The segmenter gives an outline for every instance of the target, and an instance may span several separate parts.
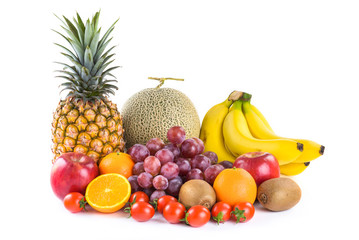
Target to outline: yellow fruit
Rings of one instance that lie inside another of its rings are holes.
[[[129,181],[125,177],[120,174],[114,173],[110,173],[99,176],[89,183],[86,190],[85,197],[86,200],[91,207],[100,212],[107,213],[112,213],[117,211],[121,209],[127,202],[130,196],[131,192],[131,187]]]
[[[115,153],[111,153],[106,156],[100,161],[99,168],[100,174],[115,173],[121,174],[127,178],[131,176],[132,174],[132,169],[134,165],[134,163],[130,155],[125,153],[119,152]]]
[[[222,201],[229,203],[231,205],[241,202],[249,202],[253,204],[256,198],[257,192],[257,187],[255,181],[251,175],[245,170],[240,168],[235,168],[231,169],[226,169],[221,172],[216,178],[214,182],[213,187],[216,193],[217,198],[217,202]]]

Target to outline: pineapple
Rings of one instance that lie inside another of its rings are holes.
[[[52,130],[52,140],[53,142],[52,151],[54,155],[53,163],[61,154],[68,152],[77,152],[86,154],[91,157],[98,163],[107,154],[113,152],[123,152],[125,144],[123,137],[124,130],[122,124],[122,118],[115,104],[111,102],[108,98],[110,94],[115,94],[114,90],[118,89],[113,83],[117,82],[116,77],[110,72],[119,66],[107,67],[114,61],[112,58],[115,54],[110,54],[114,47],[107,48],[108,45],[112,38],[109,37],[117,21],[108,29],[104,35],[100,39],[100,32],[101,28],[98,28],[99,12],[97,12],[90,21],[90,18],[84,23],[79,15],[73,18],[73,22],[69,21],[66,17],[58,18],[64,23],[62,27],[66,33],[66,35],[54,30],[68,42],[72,49],[71,50],[57,43],[54,43],[63,50],[62,54],[72,63],[70,64],[56,62],[64,67],[63,69],[56,71],[64,81],[60,86],[64,90],[68,91],[66,98],[60,101],[58,106],[53,115]]]

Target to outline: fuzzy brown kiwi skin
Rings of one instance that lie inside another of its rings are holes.
[[[194,179],[196,180],[191,180],[182,185],[181,190],[180,188],[179,198],[182,204],[187,208],[189,208],[196,205],[201,205],[209,209],[209,211],[216,202],[216,196],[215,192],[210,184],[203,180]]]
[[[293,207],[300,201],[301,195],[301,190],[299,186],[292,179],[288,178],[280,177],[282,178],[276,178],[268,180],[264,182],[259,186],[258,191],[257,198],[261,205],[267,209],[273,211],[282,211],[287,210]]]

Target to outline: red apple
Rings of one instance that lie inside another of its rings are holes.
[[[237,158],[234,163],[232,167],[240,168],[244,169],[250,173],[254,179],[258,187],[262,182],[272,178],[276,178],[280,177],[280,171],[279,164],[276,158],[271,154],[267,152],[250,152],[242,155]]]
[[[99,172],[98,167],[95,161],[90,157],[84,154],[80,153],[75,153],[71,152],[62,154],[54,163],[51,170],[51,175],[50,179],[52,188],[56,196],[62,200],[63,200],[66,195],[71,192],[79,192],[84,195],[87,186],[94,178],[98,176]]]

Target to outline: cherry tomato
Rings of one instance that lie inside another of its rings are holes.
[[[85,209],[86,202],[84,197],[81,193],[75,192],[73,192],[66,195],[63,201],[65,208],[69,211],[73,213],[76,213],[81,211]]]
[[[232,217],[236,220],[236,223],[240,222],[242,223],[247,222],[252,219],[253,216],[255,212],[255,208],[254,207],[251,203],[247,202],[240,202],[242,203],[238,203],[233,206],[233,210],[231,213]]]
[[[185,218],[186,210],[186,209],[183,204],[180,203],[176,201],[171,201],[167,203],[163,210],[163,215],[166,220],[171,223],[178,223],[183,219]]]
[[[191,207],[187,212],[185,217],[186,223],[193,227],[199,227],[204,225],[210,220],[211,214],[209,210],[205,207],[200,205],[196,205],[196,206]]]
[[[130,211],[130,216],[132,216],[136,221],[143,222],[150,220],[153,217],[155,213],[153,206],[146,202],[136,202],[131,206]]]
[[[157,201],[157,211],[161,213],[163,213],[163,211],[165,207],[168,203],[173,201],[176,202],[177,202],[177,199],[175,197],[168,195],[167,195],[160,197]]]
[[[147,202],[147,203],[149,202],[149,198],[147,194],[141,191],[136,191],[138,192],[133,193],[130,198],[129,201],[130,203],[139,202]]]
[[[212,214],[212,218],[218,223],[216,224],[223,223],[231,218],[231,214],[232,208],[230,204],[223,202],[217,202],[213,207],[211,212]]]

